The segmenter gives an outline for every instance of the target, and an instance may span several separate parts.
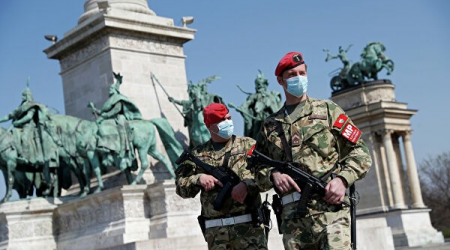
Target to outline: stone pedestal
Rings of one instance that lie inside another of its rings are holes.
[[[54,237],[54,230],[53,217],[54,209],[58,206],[42,198],[12,202],[0,204],[0,250],[28,250],[32,249],[47,250],[56,249],[57,244]]]
[[[444,243],[444,239],[442,233],[437,231],[431,224],[429,215],[430,209],[410,209],[408,210],[399,210],[386,213],[386,219],[388,224],[392,230],[395,246],[411,246],[409,247],[421,246]]]
[[[357,207],[358,237],[365,245],[357,245],[363,247],[367,244],[372,245],[382,241],[389,244],[370,249],[386,249],[405,246],[423,246],[435,243],[443,243],[444,241],[441,233],[436,231],[430,223],[429,211],[423,203],[412,144],[410,119],[418,111],[406,108],[408,104],[397,102],[394,91],[395,87],[389,80],[376,80],[378,81],[367,82],[333,93],[331,99],[344,109],[355,124],[362,132],[362,137],[367,144],[373,160],[372,168],[363,180],[356,182],[356,188],[361,198]]]
[[[370,250],[377,249],[390,250],[394,250],[394,242],[392,238],[392,233],[391,229],[387,224],[386,218],[372,217],[359,217],[357,220],[357,224],[356,228],[357,232],[357,250]]]
[[[187,250],[208,249],[196,218],[200,213],[201,209],[199,197],[184,199],[175,194],[175,184],[173,180],[166,180],[147,185],[124,186],[109,189],[81,199],[76,197],[64,197],[60,199],[45,199],[41,198],[29,200],[11,202],[0,205],[0,250],[9,249],[27,250],[31,249],[48,250],[52,249],[65,250],[87,250],[106,249],[129,250],[144,249]],[[269,250],[280,250],[284,249],[276,224],[275,214],[272,214],[273,227],[270,233],[269,244]],[[272,191],[268,197],[271,202]]]
[[[82,250],[109,248],[132,242],[147,240],[150,229],[150,216],[148,202],[148,198],[145,194],[146,185],[126,186],[113,188],[102,192],[98,194],[90,195],[82,199],[73,199],[58,206],[54,214],[55,234],[58,240],[58,249],[76,250],[78,249]]]
[[[164,181],[149,185],[146,191],[150,201],[150,211],[152,218],[150,228],[150,239],[171,238],[176,238],[182,236],[197,235],[201,235],[201,230],[197,223],[197,217],[200,213],[201,208],[198,195],[196,198],[184,199],[178,196],[175,191],[176,187],[174,181]]]

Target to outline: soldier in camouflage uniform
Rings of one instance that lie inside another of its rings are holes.
[[[324,197],[314,194],[311,200],[306,206],[307,212],[305,216],[299,216],[297,211],[301,190],[291,177],[268,166],[260,166],[256,174],[256,180],[261,189],[267,190],[274,186],[282,202],[282,220],[280,228],[283,235],[283,242],[286,249],[351,249],[350,218],[349,207],[343,204],[344,200],[349,203],[345,190],[357,180],[363,178],[371,166],[371,158],[366,145],[360,137],[362,132],[353,125],[351,120],[338,105],[330,101],[310,98],[306,94],[308,84],[306,66],[301,53],[295,52],[290,52],[283,57],[277,67],[275,73],[278,82],[285,91],[286,101],[283,107],[277,112],[267,118],[261,128],[256,147],[262,153],[275,160],[292,162],[316,177],[320,178],[330,172],[334,173],[327,179],[326,192]],[[338,161],[337,168],[333,168]]]
[[[203,162],[212,166],[221,166],[231,169],[242,181],[232,189],[231,196],[225,200],[222,208],[218,211],[214,209],[213,204],[223,184],[211,175],[207,174],[203,169],[188,160],[182,163],[176,171],[176,193],[184,198],[193,198],[201,191],[200,199],[202,204],[201,217],[204,221],[204,236],[209,249],[268,249],[263,226],[256,226],[252,221],[252,215],[261,204],[260,192],[250,171],[246,169],[247,164],[246,160],[248,151],[254,146],[256,140],[246,137],[240,137],[233,135],[233,124],[228,110],[224,104],[212,103],[203,110],[204,121],[211,135],[211,140],[204,144],[193,149],[191,153]]]

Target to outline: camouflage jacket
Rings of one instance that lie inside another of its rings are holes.
[[[202,191],[198,182],[200,175],[206,173],[203,169],[197,166],[192,162],[188,160],[180,164],[176,171],[176,193],[183,198],[193,198],[201,191],[201,195],[200,199],[202,206],[201,215],[207,218],[215,218],[222,217],[229,214],[242,214],[250,212],[254,207],[261,205],[261,199],[259,194],[259,190],[250,171],[246,169],[247,163],[247,153],[255,143],[254,139],[247,137],[240,137],[236,136],[235,141],[230,140],[223,149],[216,153],[210,140],[206,143],[193,149],[191,153],[200,159],[204,163],[214,166],[222,166],[227,151],[231,150],[231,152],[227,167],[237,174],[240,178],[247,186],[248,191],[247,198],[253,203],[251,207],[245,204],[241,204],[229,197],[224,203],[222,210],[218,211],[214,210],[212,203],[213,203],[221,188],[217,187],[207,192]]]
[[[353,184],[356,180],[363,178],[371,166],[372,161],[366,145],[360,137],[361,133],[353,124],[351,120],[338,105],[330,101],[310,98],[308,96],[301,111],[295,120],[291,120],[284,106],[277,112],[268,117],[261,128],[256,147],[260,152],[275,160],[286,161],[286,153],[283,147],[279,134],[279,126],[281,125],[289,145],[291,145],[292,155],[292,161],[306,165],[310,173],[319,178],[325,175],[335,164],[339,159],[339,168],[333,172],[344,178],[349,186]],[[256,181],[263,191],[272,188],[272,183],[270,179],[270,175],[272,168],[263,166],[256,174]]]

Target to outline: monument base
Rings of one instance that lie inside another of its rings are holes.
[[[360,233],[362,238],[357,238],[364,242],[369,242],[377,237],[373,234],[390,234],[393,245],[390,249],[394,246],[397,248],[402,247],[422,247],[431,245],[442,244],[444,243],[444,239],[442,233],[437,231],[431,224],[429,213],[430,209],[424,208],[417,209],[399,209],[382,212],[367,214],[358,216],[357,224],[358,228],[358,233]],[[384,247],[382,248],[372,248],[375,249],[389,249]],[[363,233],[367,231],[367,235]]]
[[[394,241],[393,241],[391,228],[387,224],[386,218],[381,217],[376,217],[372,218],[358,218],[356,224],[357,234],[357,250],[368,250],[377,249],[390,250],[394,250]]]
[[[418,209],[397,210],[386,213],[386,217],[388,224],[392,229],[394,242],[396,247],[407,246],[411,247],[418,246],[423,246],[435,244],[440,244],[444,243],[444,239],[442,233],[437,231],[431,224],[429,213],[432,210],[425,208]]]
[[[55,199],[36,198],[29,200],[21,200],[0,204],[0,249],[37,249],[41,250],[52,249],[70,250],[119,249],[123,250],[154,249],[174,250],[183,249],[208,249],[197,221],[197,217],[201,211],[199,198],[181,199],[175,192],[176,187],[173,180],[164,180],[148,185],[123,186],[109,189],[80,199],[74,196]],[[431,226],[428,209],[405,209],[359,215],[357,221],[357,239],[358,249],[392,249],[400,247],[430,246],[444,243],[443,236]],[[272,214],[273,227],[269,235],[269,250],[284,249],[282,242],[282,235],[279,235],[274,214]],[[266,195],[262,193],[262,198],[265,199]],[[274,193],[271,189],[269,196]]]
[[[0,204],[0,249],[17,250],[42,249],[56,249],[57,243],[55,240],[53,233],[53,223],[52,225],[53,212],[56,207],[55,201],[51,201],[41,198],[37,198],[30,200],[22,200]]]

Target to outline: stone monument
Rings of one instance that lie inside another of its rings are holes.
[[[170,121],[180,141],[187,141],[187,132],[183,125],[183,121],[160,87],[151,82],[151,73],[155,74],[164,85],[166,91],[176,98],[181,99],[187,98],[187,84],[183,44],[193,39],[195,30],[188,28],[175,26],[172,19],[157,16],[149,7],[146,0],[111,0],[107,1],[89,0],[84,4],[85,10],[79,20],[77,26],[66,33],[63,38],[44,51],[50,59],[60,60],[66,114],[90,120],[95,119],[87,107],[90,100],[100,107],[109,96],[109,88],[114,79],[112,72],[120,72],[127,81],[121,87],[122,93],[131,99],[140,109],[143,119],[149,120],[154,118],[165,117]],[[108,190],[80,199],[72,196],[57,198],[23,200],[0,204],[0,249],[186,249],[206,249],[206,244],[196,221],[200,209],[196,200],[184,200],[175,195],[175,184],[163,165],[154,163],[145,180],[147,185],[126,185],[125,178],[110,185]],[[111,172],[106,178],[117,175]]]
[[[429,215],[430,209],[423,203],[411,137],[412,132],[410,119],[417,111],[408,108],[406,103],[398,102],[395,97],[394,86],[389,80],[374,80],[360,83],[357,85],[333,92],[331,99],[344,109],[356,125],[362,132],[363,139],[367,143],[373,159],[373,165],[367,176],[355,185],[361,198],[357,207],[357,229],[358,243],[366,242],[358,245],[358,249],[391,249],[404,246],[413,247],[440,243],[444,243],[443,234],[432,227]],[[377,241],[375,246],[372,242],[376,239],[387,239],[386,242]]]
[[[87,0],[84,5],[85,11],[80,18],[77,26],[66,33],[63,38],[44,51],[50,59],[60,60],[66,114],[88,120],[94,119],[87,105],[91,100],[97,106],[101,106],[109,96],[109,89],[113,79],[113,72],[119,72],[126,79],[119,89],[141,110],[142,118],[148,120],[161,117],[167,118],[182,142],[187,146],[187,131],[183,126],[183,118],[169,101],[164,92],[176,99],[187,99],[187,83],[184,60],[183,44],[193,39],[195,30],[184,27],[175,27],[172,19],[157,16],[149,7],[146,0]],[[197,222],[197,217],[200,213],[200,203],[198,197],[194,199],[183,199],[175,194],[175,184],[162,164],[154,162],[149,175],[145,179],[145,185],[127,185],[125,178],[120,179],[120,173],[114,172],[103,176],[117,181],[104,182],[106,190],[80,198],[70,194],[79,190],[70,191],[60,198],[37,198],[0,204],[0,249],[65,249],[69,250],[120,249],[161,249],[168,250],[191,249],[207,249],[206,243]],[[269,243],[270,249],[282,249],[283,247],[275,225],[271,232]],[[154,83],[151,78],[153,73],[164,86],[164,89]],[[164,152],[163,144],[158,147]],[[94,178],[91,186],[95,186]]]
[[[193,39],[195,30],[188,28],[175,26],[173,19],[158,16],[149,7],[146,0],[111,0],[107,1],[93,0],[87,0],[84,5],[85,10],[78,21],[78,25],[64,34],[63,38],[44,51],[50,59],[58,59],[60,63],[66,114],[84,119],[93,120],[94,118],[87,106],[91,100],[95,106],[101,107],[108,97],[110,84],[114,81],[112,72],[120,72],[124,79],[124,83],[121,87],[121,93],[126,96],[139,107],[144,119],[164,117],[169,120],[176,134],[178,140],[186,145],[187,141],[187,132],[183,125],[183,121],[176,109],[167,99],[163,89],[151,81],[151,73],[157,76],[168,93],[178,99],[187,99],[187,93],[187,85],[187,80],[185,66],[185,56],[183,52],[183,44]],[[158,164],[146,178],[150,183],[155,179],[164,179],[168,177],[167,172],[164,167]]]

